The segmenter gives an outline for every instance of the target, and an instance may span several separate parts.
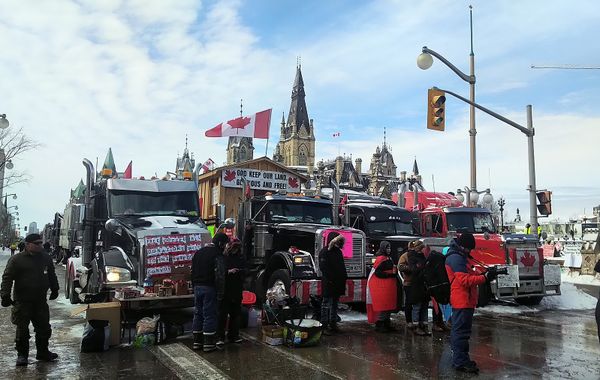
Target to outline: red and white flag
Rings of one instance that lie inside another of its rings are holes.
[[[213,169],[214,165],[214,161],[210,158],[208,160],[203,163],[202,168],[203,173],[207,172]]]
[[[337,133],[334,133],[333,132],[332,137],[336,138],[334,137],[340,137],[341,135],[341,133],[339,132],[335,132]]]
[[[205,137],[220,137],[229,136],[250,137],[262,139],[268,139],[269,135],[269,130],[272,108],[249,116],[244,116],[218,124],[217,126],[205,132]]]
[[[125,170],[123,174],[123,178],[126,179],[131,179],[132,177],[132,161],[130,161],[130,162]]]

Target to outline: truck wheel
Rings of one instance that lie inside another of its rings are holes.
[[[478,307],[484,307],[488,305],[490,301],[492,296],[491,291],[490,284],[486,282],[486,283],[483,284],[478,286]]]
[[[286,294],[289,294],[291,287],[291,277],[289,271],[285,269],[276,269],[270,276],[267,283],[267,288],[265,292],[273,286],[278,280],[282,281],[285,287]]]
[[[530,296],[532,297],[528,297],[516,298],[515,300],[518,304],[528,306],[534,306],[539,305],[541,301],[543,298],[543,296]]]
[[[66,299],[69,299],[70,289],[69,272],[68,267],[66,271],[65,270],[64,287],[64,295]]]

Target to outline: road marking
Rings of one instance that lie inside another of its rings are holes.
[[[232,379],[213,365],[208,361],[188,347],[181,343],[173,343],[175,344],[159,345],[148,348],[159,360],[163,364],[177,375],[181,379],[194,379],[217,380],[227,380]]]

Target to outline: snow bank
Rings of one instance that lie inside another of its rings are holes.
[[[582,275],[577,272],[573,271],[574,272],[569,271],[561,273],[561,279],[563,283],[567,283],[580,284],[600,286],[600,275],[595,276],[591,275]]]
[[[556,296],[549,296],[544,298],[539,305],[535,306],[511,305],[489,305],[483,308],[477,309],[477,311],[482,313],[509,314],[533,313],[548,310],[592,310],[596,308],[597,299],[579,289],[574,285],[570,283],[562,283],[561,288],[562,295]]]

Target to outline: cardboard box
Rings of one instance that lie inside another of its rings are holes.
[[[284,328],[279,326],[263,326],[262,329],[263,337],[278,338],[283,338],[283,334]]]
[[[283,338],[273,338],[265,335],[264,337],[263,335],[263,341],[268,344],[273,346],[282,345],[283,343]]]
[[[105,320],[109,322],[110,326],[110,346],[120,345],[121,331],[121,306],[120,302],[116,301],[114,302],[99,303],[83,305],[75,309],[72,315],[74,316],[86,312],[85,317],[87,321],[92,320]]]

